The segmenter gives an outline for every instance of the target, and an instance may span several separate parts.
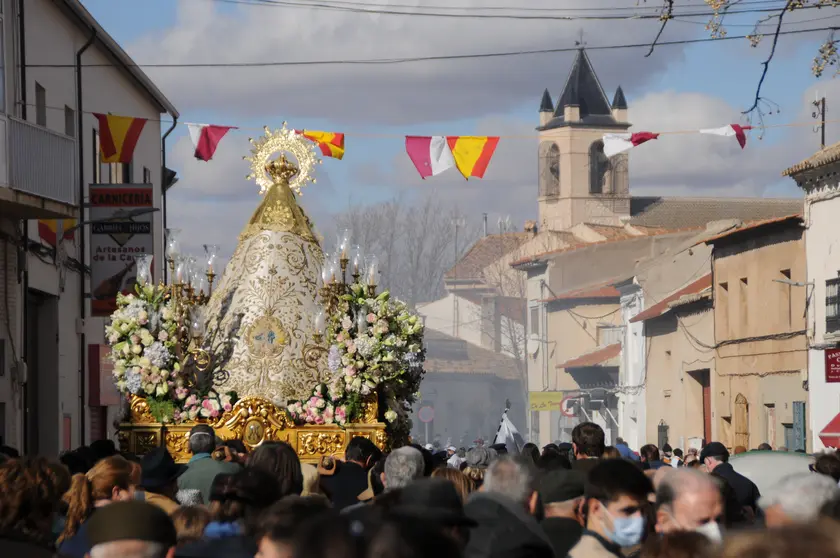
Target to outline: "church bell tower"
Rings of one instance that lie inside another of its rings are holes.
[[[624,133],[629,127],[627,102],[620,86],[610,103],[594,71],[584,48],[579,48],[563,90],[555,107],[548,89],[544,92],[539,111],[539,189],[538,198],[540,230],[566,230],[580,223],[619,225],[630,216],[628,157],[626,153],[609,158],[604,154],[603,135],[613,133]]]

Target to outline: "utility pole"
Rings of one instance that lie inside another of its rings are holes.
[[[824,95],[820,98],[817,92],[815,95],[815,99],[812,104],[816,108],[812,113],[812,117],[821,121],[814,129],[814,132],[820,131],[821,135],[820,149],[824,149],[826,145],[825,135],[826,127],[826,99]]]
[[[465,219],[459,217],[452,219],[452,223],[454,226],[454,262],[453,267],[455,270],[456,280],[458,275],[457,266],[459,258],[459,250],[458,239],[459,229],[465,227]],[[458,338],[459,332],[459,313],[458,296],[453,293],[453,337]]]

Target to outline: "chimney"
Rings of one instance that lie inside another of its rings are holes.
[[[502,343],[501,334],[501,316],[499,306],[499,299],[497,295],[493,294],[482,295],[481,302],[481,346],[486,349],[491,350],[497,353],[501,352]]]

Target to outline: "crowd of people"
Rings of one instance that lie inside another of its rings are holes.
[[[581,423],[574,429],[571,444],[551,444],[541,449],[530,443],[515,455],[503,445],[437,449],[412,444],[384,453],[365,437],[351,438],[342,457],[325,458],[317,465],[301,463],[293,447],[281,442],[266,442],[249,452],[241,441],[220,441],[211,427],[199,424],[189,432],[190,462],[179,465],[163,446],[141,457],[118,452],[112,441],[99,441],[52,461],[41,457],[21,457],[9,448],[0,448],[0,557],[132,558],[251,557],[264,558],[615,558],[705,558],[802,557],[840,558],[840,457],[833,451],[816,457],[809,472],[787,476],[765,494],[731,467],[727,447],[713,441],[697,452],[647,445],[634,452],[619,439],[615,446],[605,447],[604,431],[594,423]]]

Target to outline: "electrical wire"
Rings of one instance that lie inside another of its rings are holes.
[[[545,13],[537,15],[473,13],[482,10],[481,6],[468,9],[471,13],[451,13],[443,11],[409,11],[394,9],[401,6],[384,6],[378,9],[363,8],[358,5],[341,5],[337,2],[296,2],[292,0],[211,0],[220,3],[266,7],[332,11],[355,14],[417,17],[451,19],[490,20],[531,20],[544,21],[548,20],[575,21],[636,20],[662,20],[663,6],[635,7],[634,11],[659,12],[628,15],[611,14],[607,15],[553,15]],[[724,14],[708,10],[708,5],[705,12],[695,11],[688,13],[674,13],[673,16],[688,17],[703,17],[710,18],[726,15],[773,13],[783,11],[784,5],[775,7],[729,10]],[[798,7],[795,11],[826,8],[817,4]],[[424,6],[404,6],[400,7],[418,10],[429,10],[433,8]],[[466,10],[468,8],[447,8]]]
[[[423,62],[494,58],[575,52],[581,49],[580,46],[559,48],[447,55],[437,55],[416,57],[366,59],[350,59],[295,61],[180,63],[161,63],[135,64],[131,67],[144,68],[250,68],[340,65],[388,65]],[[751,38],[753,35],[729,35],[719,38],[704,38],[663,41],[657,42],[657,47],[708,43]],[[651,42],[647,42],[584,47],[588,51],[598,51],[624,49],[649,48]],[[840,27],[828,26],[808,29],[781,30],[778,35],[796,35],[809,33],[837,31]],[[75,68],[75,64],[27,64],[27,68]],[[112,67],[109,63],[82,64],[83,68]]]
[[[374,139],[404,139],[406,135],[381,133],[344,132],[345,137],[354,137]],[[814,123],[812,119],[808,121],[792,122],[777,124],[766,124],[759,127],[764,130],[768,129],[802,127],[812,127]],[[686,130],[658,131],[659,136],[699,134],[699,129]],[[493,136],[508,140],[527,140],[532,141],[539,136],[529,134]],[[238,126],[232,128],[229,133],[248,131],[255,131],[264,132],[264,127],[250,126]],[[164,124],[173,124],[172,119],[162,119],[146,118],[146,122],[154,122]],[[180,126],[187,126],[194,125],[203,126],[207,123],[192,122],[179,120],[176,124]],[[67,107],[48,106],[42,106],[45,110],[65,111]],[[534,255],[530,261],[552,255],[555,251]],[[827,124],[840,123],[840,119],[825,120]],[[26,103],[27,107],[38,107],[32,103]],[[84,114],[94,114],[94,111],[84,111]],[[458,135],[456,134],[441,134],[445,135]],[[719,122],[714,124],[719,125]]]
[[[565,7],[559,8],[516,6],[472,6],[416,5],[400,3],[364,2],[348,0],[321,0],[320,3],[338,6],[350,6],[364,8],[384,7],[389,9],[400,8],[437,10],[502,11],[543,12],[578,12],[583,11],[592,12],[633,11],[645,10],[652,11],[661,11],[663,6],[657,6],[652,3],[634,6],[624,6],[578,7]],[[271,0],[210,0],[222,3],[243,4],[251,4],[259,6],[274,7],[278,2]],[[739,2],[737,6],[783,4],[785,0],[748,0]],[[682,8],[709,8],[708,4],[704,2],[681,4]],[[283,5],[294,4],[304,8],[309,7],[309,3],[296,2],[292,0],[284,0]]]

